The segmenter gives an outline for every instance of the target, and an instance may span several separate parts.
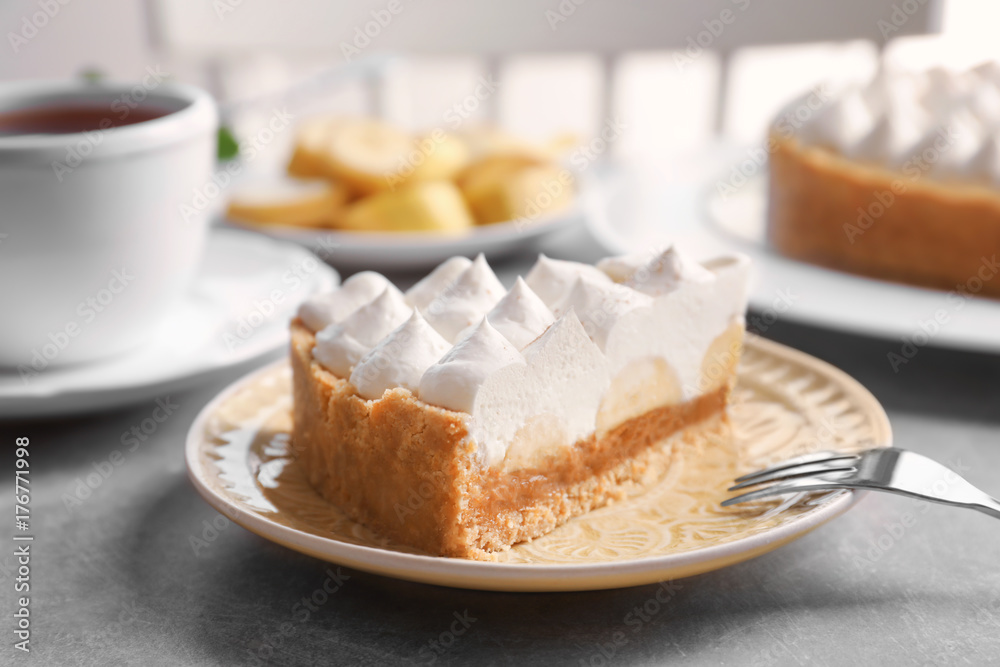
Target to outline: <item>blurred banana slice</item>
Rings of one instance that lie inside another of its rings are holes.
[[[454,184],[444,181],[433,181],[408,184],[394,191],[383,192],[363,199],[349,206],[340,218],[339,223],[342,228],[354,231],[433,231],[449,233],[460,233],[474,226],[474,221],[466,203],[459,190]]]
[[[522,164],[518,166],[514,160],[502,161],[494,160],[487,164],[482,165],[477,172],[468,176],[463,191],[478,224],[489,224],[513,220],[529,223],[570,206],[574,195],[574,183],[569,170],[554,164]]]
[[[229,215],[234,219],[257,223],[340,228],[357,231],[416,231],[461,232],[477,224],[488,224],[511,220],[530,221],[570,205],[575,192],[571,174],[557,163],[579,141],[576,136],[565,134],[544,142],[529,141],[490,126],[466,128],[454,133],[439,128],[417,136],[377,119],[326,116],[307,119],[299,126],[287,170],[290,180],[241,188],[230,202]]]
[[[462,139],[455,135],[437,130],[429,134],[415,139],[414,143],[418,153],[409,157],[416,163],[407,181],[414,181],[452,180],[465,168],[469,161],[470,153],[468,146]]]
[[[567,132],[556,135],[544,144],[544,150],[555,156],[555,159],[562,159],[569,153],[581,145],[582,139],[577,133]]]
[[[341,185],[324,180],[304,180],[285,178],[283,179],[243,183],[233,191],[229,201],[227,217],[240,221],[268,225],[272,224],[308,227],[330,227],[347,201],[348,191]]]
[[[577,143],[578,139],[575,135],[564,134],[542,143],[532,142],[491,126],[478,126],[465,129],[459,133],[460,138],[468,145],[470,154],[470,162],[501,156],[517,156],[542,162],[557,161]]]
[[[520,154],[501,154],[484,157],[465,168],[455,181],[469,201],[479,198],[484,191],[492,189],[519,171],[525,168],[545,164],[545,161],[535,156]]]
[[[293,152],[287,167],[288,175],[299,178],[318,178],[326,176],[325,156],[326,148],[333,130],[338,122],[338,118],[330,117],[315,117],[304,120],[299,126],[296,133]]]
[[[342,181],[361,194],[367,195],[392,189],[406,175],[414,169],[407,161],[410,153],[416,150],[412,136],[406,132],[380,121],[372,119],[351,119],[338,123],[332,128],[325,147],[324,159],[326,172],[329,176]]]

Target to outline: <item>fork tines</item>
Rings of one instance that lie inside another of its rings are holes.
[[[836,488],[840,488],[841,484],[838,480],[823,476],[833,473],[852,473],[859,459],[858,455],[829,451],[823,451],[795,457],[759,471],[744,475],[736,479],[736,484],[727,490],[734,491],[771,482],[778,483],[725,500],[721,505],[728,506],[747,501],[791,493]]]

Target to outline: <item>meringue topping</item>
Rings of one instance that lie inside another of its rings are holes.
[[[506,291],[484,258],[481,254],[428,304],[423,313],[429,323],[446,339],[452,342],[456,341],[462,331],[479,320],[497,304]]]
[[[994,187],[1000,187],[1000,135],[993,135],[986,140],[975,154],[968,160],[965,176],[979,180],[984,184]]]
[[[575,311],[590,338],[604,351],[609,332],[620,316],[636,308],[650,306],[653,298],[631,288],[613,283],[602,273],[603,280],[594,280],[588,275],[582,275],[578,277],[566,296],[554,309],[556,316],[561,316],[571,309]]]
[[[849,92],[843,97],[832,101],[823,106],[810,121],[802,126],[800,135],[802,139],[810,143],[829,146],[850,145],[855,144],[873,128],[875,117],[869,104],[860,91],[854,90]]]
[[[556,321],[523,351],[526,364],[510,365],[494,373],[482,383],[472,410],[475,417],[471,433],[481,449],[481,457],[490,465],[503,459],[519,428],[541,416],[549,416],[548,438],[563,441],[557,444],[569,445],[593,432],[602,400],[610,382],[607,359],[590,339],[575,314],[571,309]]]
[[[519,276],[512,288],[487,315],[490,324],[509,340],[520,351],[544,332],[554,320],[553,314],[540,298]]]
[[[647,409],[631,399],[638,369],[652,369],[659,388],[687,401],[717,386],[705,383],[703,364],[711,346],[736,324],[742,323],[749,261],[741,255],[727,255],[698,264],[669,245],[665,250],[613,258],[600,262],[603,269],[541,257],[532,272],[550,297],[563,293],[554,309],[521,278],[506,294],[482,255],[472,262],[444,262],[449,271],[468,263],[454,279],[440,278],[449,272],[438,266],[436,284],[424,312],[412,307],[428,297],[406,298],[387,282],[377,297],[317,333],[312,357],[339,378],[348,379],[360,397],[377,402],[387,391],[401,386],[427,404],[462,413],[479,460],[489,466],[502,464],[508,455],[520,461],[532,439],[520,429],[544,429],[547,442],[571,444],[598,428],[611,428],[630,414],[626,408]],[[339,292],[362,290],[351,281],[370,285],[381,281],[365,278],[349,280]],[[618,387],[619,401],[605,402],[613,387]],[[472,327],[460,326],[476,313]],[[348,309],[329,296],[324,301]],[[546,273],[559,285],[544,283]]]
[[[520,352],[483,317],[478,326],[467,336],[461,340],[435,364],[428,369],[419,380],[419,398],[429,404],[457,411],[471,413],[480,387],[491,374],[509,365],[526,363]]]
[[[601,282],[610,283],[611,281],[602,271],[593,266],[577,262],[553,259],[541,254],[535,264],[525,278],[525,282],[541,299],[550,309],[565,298],[579,277],[586,276],[594,282]]]
[[[1000,127],[1000,63],[988,62],[961,73],[935,67],[922,73],[896,72],[883,67],[867,85],[850,87],[800,126],[798,136],[806,144],[828,146],[852,158],[889,167],[914,178],[926,176],[939,181],[962,180],[986,184],[1000,182],[1000,165],[990,158],[991,149],[986,148]]]
[[[350,380],[360,395],[369,400],[380,398],[386,391],[400,386],[416,393],[422,376],[428,368],[436,363],[451,349],[451,345],[415,310],[408,320],[394,330],[361,359],[351,374]]]
[[[942,67],[935,67],[928,70],[925,75],[926,84],[923,93],[920,97],[920,101],[925,108],[937,117],[945,116],[962,104],[970,97],[977,78],[974,73],[953,73]]]
[[[684,284],[694,284],[710,282],[716,278],[713,273],[697,262],[680,253],[672,245],[628,277],[626,284],[630,287],[645,294],[656,296],[672,292]]]
[[[340,288],[330,293],[314,296],[305,301],[298,310],[298,316],[313,332],[317,332],[332,324],[339,323],[360,307],[372,301],[388,287],[395,289],[384,276],[372,271],[365,271],[353,275],[342,284]]]
[[[847,153],[858,159],[896,166],[902,164],[910,155],[909,151],[926,133],[927,125],[926,114],[918,107],[907,102],[901,105],[893,104],[885,114],[880,116],[868,134],[862,137],[856,144],[845,146]]]
[[[997,86],[988,84],[975,87],[969,99],[969,108],[978,120],[987,128],[996,128],[1000,121],[1000,90]]]
[[[1000,63],[993,60],[989,60],[973,67],[969,71],[978,76],[985,81],[991,83],[995,86],[1000,87]]]
[[[405,295],[408,302],[414,307],[422,311],[463,272],[472,264],[471,260],[461,256],[455,256],[438,265],[433,271],[410,288]]]
[[[968,173],[973,158],[983,144],[981,123],[968,108],[957,108],[949,116],[940,129],[929,132],[910,153],[919,156],[934,156],[930,170],[931,177],[941,180],[957,180]],[[974,173],[969,176],[977,177]]]
[[[624,283],[640,268],[646,265],[663,250],[655,250],[610,257],[600,260],[595,266],[604,273],[616,283]]]
[[[382,339],[411,316],[412,310],[400,292],[393,285],[388,285],[378,297],[355,311],[339,324],[331,324],[316,334],[316,345],[313,351],[314,358],[329,370],[340,377],[349,377],[354,365]]]

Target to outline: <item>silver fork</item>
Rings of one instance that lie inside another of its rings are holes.
[[[768,485],[721,502],[725,506],[776,496],[823,490],[848,489],[863,489],[888,492],[950,505],[971,508],[1000,519],[1000,502],[981,491],[949,468],[923,455],[897,448],[876,448],[854,453],[820,452],[799,456],[762,470],[739,477],[729,491],[736,491],[759,485]]]

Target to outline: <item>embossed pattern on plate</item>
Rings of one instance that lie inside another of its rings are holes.
[[[763,339],[748,340],[730,410],[734,434],[732,442],[710,442],[684,459],[651,490],[573,520],[544,537],[514,547],[496,562],[478,562],[427,556],[391,543],[351,520],[313,491],[288,449],[291,420],[290,369],[283,361],[238,381],[202,411],[189,433],[187,453],[189,472],[201,495],[229,518],[264,537],[319,558],[391,576],[444,585],[502,590],[578,590],[642,584],[699,573],[745,560],[776,548],[848,509],[858,494],[842,491],[727,508],[718,506],[735,476],[791,456],[824,448],[848,451],[892,444],[889,423],[879,404],[863,387],[841,372],[809,356]]]

